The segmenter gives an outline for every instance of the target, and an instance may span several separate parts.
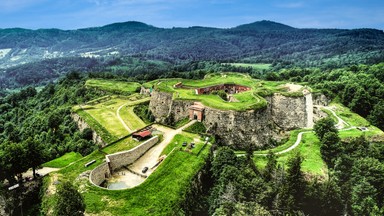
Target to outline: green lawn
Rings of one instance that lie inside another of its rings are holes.
[[[74,107],[73,109],[83,120],[87,122],[87,123],[92,129],[96,131],[99,136],[106,142],[109,143],[117,139],[117,137],[113,135],[102,125],[91,115],[85,110],[82,109],[77,107]]]
[[[76,106],[72,109],[81,116],[107,143],[111,142],[127,135],[132,131],[145,127],[146,125],[140,118],[135,115],[133,111],[133,107],[138,104],[147,102],[151,99],[148,97],[144,97],[138,94],[135,94],[128,97],[122,97],[112,96],[107,98],[103,97],[99,100],[95,101],[102,101],[98,103],[93,102],[93,105]],[[117,116],[117,112],[120,107],[122,107],[119,112],[119,114],[122,119],[131,131],[129,131],[126,129]]]
[[[131,136],[117,142],[112,145],[106,146],[106,147],[102,149],[102,151],[108,154],[111,154],[117,152],[129,150],[141,144],[143,142],[139,142],[135,140],[133,140]]]
[[[128,100],[119,98],[113,98],[113,99],[103,102],[93,106],[87,107],[85,111],[89,114],[105,128],[114,136],[119,138],[129,134],[129,130],[128,132],[120,121],[117,116],[117,111],[119,107],[129,102]]]
[[[274,82],[257,80],[252,78],[248,75],[236,73],[217,73],[213,74],[208,74],[203,80],[195,81],[197,80],[179,79],[176,78],[172,79],[156,80],[143,84],[146,88],[153,86],[156,90],[173,93],[173,99],[178,100],[187,100],[200,101],[206,106],[223,110],[230,110],[243,111],[252,109],[256,110],[266,106],[268,102],[262,97],[271,95],[274,93],[279,92],[288,96],[298,96],[297,94],[302,95],[301,92],[293,94],[292,93],[288,94],[285,88],[280,86],[286,82]],[[217,95],[196,95],[194,89],[197,88],[212,86],[227,83],[236,84],[251,87],[250,91],[240,93],[233,96],[239,101],[237,102],[228,102],[224,100]],[[182,88],[175,88],[173,87],[177,82],[182,82],[184,87]]]
[[[180,146],[182,144],[174,145],[182,140],[200,140],[198,135],[183,133],[182,135],[178,135],[164,151],[168,156],[157,169],[140,185],[131,189],[112,191],[96,187],[89,183],[88,178],[81,180],[76,179],[80,174],[88,170],[92,170],[97,166],[102,163],[105,157],[102,152],[96,151],[73,164],[49,176],[56,175],[59,181],[67,180],[73,182],[79,186],[79,189],[83,195],[86,205],[86,213],[93,215],[171,215],[178,210],[179,205],[184,199],[184,195],[187,191],[190,185],[191,180],[204,164],[210,149],[205,147],[198,156],[194,152],[199,151],[202,146],[202,141],[197,143],[197,147],[193,150],[192,154],[177,148],[171,154],[172,148]],[[122,150],[122,143],[116,143],[102,150],[109,153],[116,152]],[[45,209],[49,209],[50,201],[53,195],[45,194],[43,198],[43,203],[46,203]],[[84,164],[92,160],[97,162],[89,167],[84,167]],[[52,183],[52,176],[48,179],[45,188]]]
[[[66,166],[73,162],[74,162],[82,158],[83,156],[79,153],[74,152],[70,152],[60,157],[45,163],[40,166],[44,167],[61,168]]]
[[[370,123],[364,118],[357,114],[353,112],[348,108],[339,103],[332,103],[328,106],[332,106],[336,107],[335,113],[341,118],[352,126],[370,126]]]
[[[190,121],[189,117],[185,117],[187,118],[184,118],[175,123],[175,128],[179,128],[185,125],[189,122],[190,122]]]
[[[127,106],[129,105],[125,106],[120,110],[120,115],[126,124],[131,130],[135,130],[140,129],[146,126],[146,124],[133,112],[134,106]]]
[[[139,83],[133,82],[128,82],[111,80],[95,79],[91,79],[87,80],[85,85],[88,87],[98,88],[98,89],[102,90],[116,94],[130,94],[139,90],[141,85]]]
[[[339,103],[333,102],[329,105],[336,107],[335,113],[341,118],[352,126],[359,127],[367,127],[368,129],[369,130],[364,132],[357,129],[345,131],[340,131],[340,137],[345,139],[346,138],[357,137],[363,135],[365,135],[368,139],[372,137],[384,137],[384,132],[382,131],[378,128],[372,125],[364,118],[357,114],[353,112],[348,108]],[[381,139],[384,140],[384,138]]]
[[[175,148],[175,150],[185,150],[188,148],[182,146],[183,142],[187,142],[187,144],[191,144],[189,143],[193,142],[195,143],[195,148],[194,148],[189,152],[196,154],[197,154],[204,145],[204,142],[198,135],[186,132],[182,132],[181,134],[177,134],[164,150],[163,149],[162,155],[165,154],[167,155],[168,154]]]
[[[229,64],[233,66],[240,67],[252,67],[253,69],[257,69],[266,70],[270,68],[271,66],[271,64],[265,64],[259,63],[259,64],[243,63],[228,63]],[[226,63],[224,63],[224,64],[228,64]]]

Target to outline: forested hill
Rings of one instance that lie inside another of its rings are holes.
[[[334,67],[353,63],[375,63],[384,60],[384,34],[382,30],[368,29],[356,29],[352,30],[338,29],[300,29],[269,21],[260,21],[227,29],[201,27],[179,28],[159,28],[138,22],[117,23],[99,27],[74,30],[45,29],[33,30],[16,28],[8,29],[0,29],[0,68],[7,68],[25,63],[37,61],[48,58],[71,57],[106,57],[115,56],[138,55],[153,59],[165,61],[173,63],[189,61],[208,60],[262,62],[288,65],[293,63],[297,66],[315,66],[327,64]]]

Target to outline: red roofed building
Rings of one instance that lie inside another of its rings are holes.
[[[139,140],[143,140],[143,139],[151,137],[151,131],[147,130],[144,130],[146,131],[138,132],[133,134],[132,137],[137,139]]]

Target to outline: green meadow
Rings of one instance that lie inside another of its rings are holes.
[[[133,109],[135,105],[142,103],[148,102],[149,98],[139,94],[135,94],[128,97],[113,96],[106,98],[103,97],[102,100],[96,100],[93,102],[89,102],[85,105],[78,105],[73,108],[73,111],[80,115],[106,142],[110,142],[125,136],[138,129],[145,127],[146,125],[142,120],[133,113]],[[128,128],[128,130],[120,120],[119,116],[123,121]]]
[[[86,87],[90,87],[95,88],[115,94],[119,94],[128,95],[139,90],[141,86],[139,83],[133,82],[117,81],[113,80],[95,79],[90,79],[86,81]]]

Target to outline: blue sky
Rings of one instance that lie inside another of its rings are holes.
[[[100,26],[116,22],[139,21],[158,27],[164,27],[168,28],[175,27],[203,26],[227,28],[262,20],[270,20],[301,28],[371,28],[384,29],[384,0],[378,0],[258,0],[139,0],[0,0],[0,28],[20,27],[33,29],[44,28],[50,28],[73,29]]]

